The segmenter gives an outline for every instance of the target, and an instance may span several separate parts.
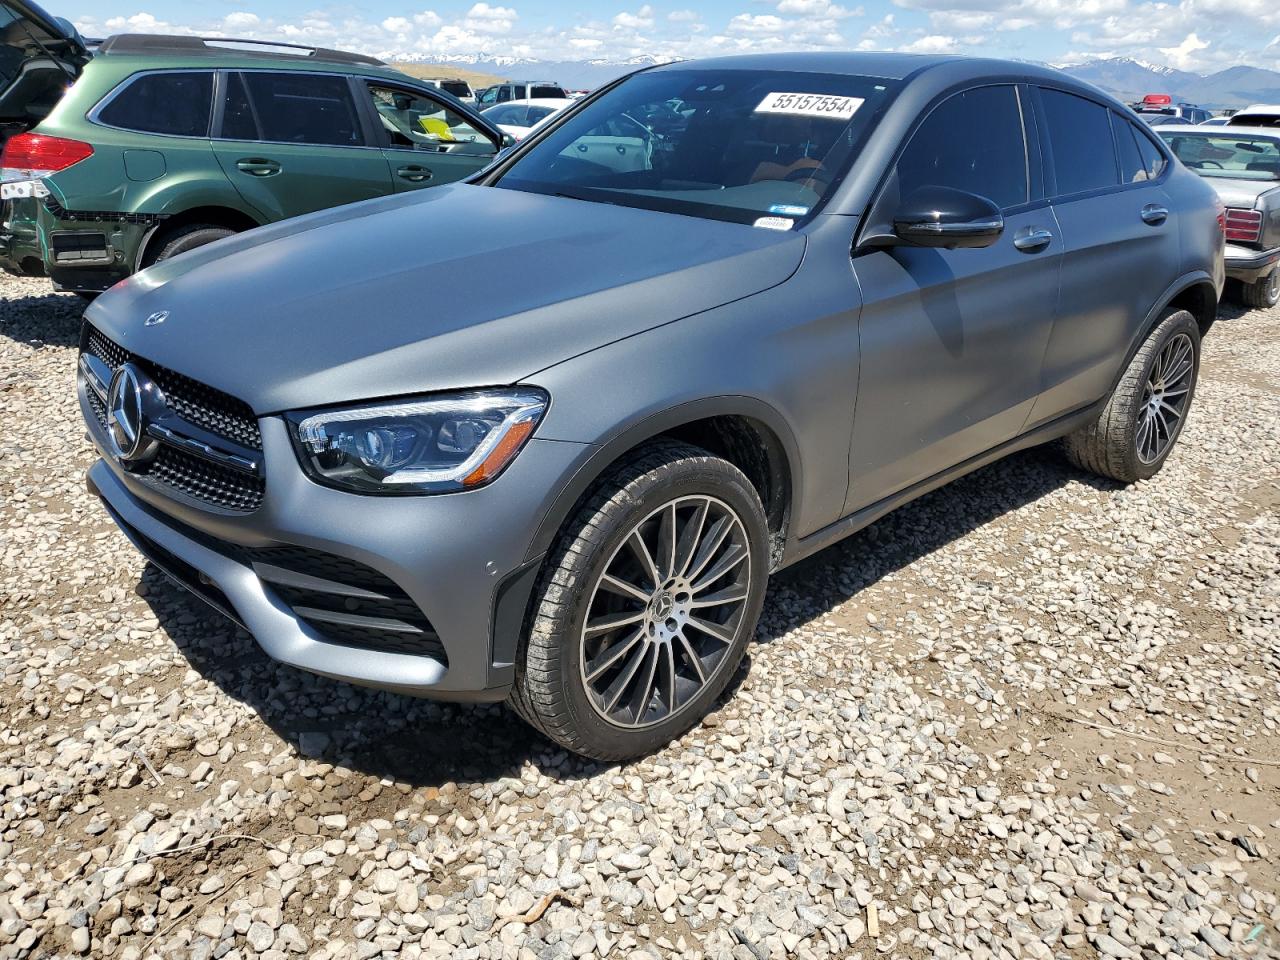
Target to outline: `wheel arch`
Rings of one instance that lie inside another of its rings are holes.
[[[1170,286],[1149,313],[1138,330],[1114,376],[1108,395],[1115,390],[1135,355],[1170,309],[1186,309],[1195,319],[1202,336],[1206,334],[1216,319],[1219,298],[1218,290],[1208,273],[1198,272],[1183,276]]]
[[[781,562],[795,508],[794,500],[801,487],[801,466],[796,438],[780,413],[759,399],[743,396],[723,396],[684,403],[622,427],[598,446],[592,456],[572,476],[543,517],[529,551],[530,559],[548,551],[562,527],[598,482],[611,468],[645,443],[660,438],[678,439],[707,450],[741,469],[760,495],[769,522],[771,566],[777,567]]]
[[[149,230],[140,245],[135,260],[134,270],[141,270],[149,255],[163,244],[165,238],[177,230],[198,224],[227,228],[240,232],[262,225],[260,221],[241,210],[224,206],[206,205],[189,208],[178,213],[168,215]]]

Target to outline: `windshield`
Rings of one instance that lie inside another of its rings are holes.
[[[1172,131],[1163,134],[1176,156],[1187,166],[1203,176],[1266,181],[1280,180],[1280,143],[1272,139],[1235,136],[1226,133],[1210,135],[1176,133]]]
[[[500,187],[737,222],[787,229],[812,215],[838,184],[900,84],[868,77],[773,71],[662,70],[637,74],[564,120],[500,178]]]

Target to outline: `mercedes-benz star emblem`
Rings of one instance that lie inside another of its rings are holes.
[[[145,319],[144,326],[150,327],[164,323],[170,316],[170,311],[161,311],[152,314]]]
[[[154,385],[138,367],[127,362],[115,371],[108,390],[107,403],[107,418],[108,434],[115,454],[124,463],[139,462],[154,454],[156,442],[147,432],[147,407],[159,397]]]

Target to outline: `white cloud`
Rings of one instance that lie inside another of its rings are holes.
[[[677,10],[670,13],[667,19],[672,22],[683,23],[695,22],[701,19],[700,14],[693,10],[684,9],[686,10]]]
[[[464,31],[486,34],[500,34],[509,33],[515,25],[518,15],[515,9],[501,6],[492,6],[484,2],[477,2],[468,12],[460,25]]]
[[[959,42],[955,37],[937,34],[923,36],[899,48],[904,52],[933,54],[954,52],[959,46]]]
[[[861,7],[852,10],[824,0],[780,0],[777,6],[778,12],[785,15],[790,15],[820,18],[826,20],[835,20],[862,15],[864,11]]]
[[[637,13],[620,12],[613,19],[613,24],[620,28],[634,30],[651,28],[654,24],[654,12],[651,6],[645,5]]]
[[[733,17],[727,28],[727,32],[754,35],[778,35],[784,28],[785,22],[782,18],[772,15],[762,15],[740,14]]]
[[[1198,52],[1207,49],[1210,45],[1207,41],[1201,40],[1195,32],[1190,32],[1178,46],[1160,48],[1160,52],[1164,55],[1170,65],[1180,69],[1189,70],[1194,69],[1198,64],[1201,58],[1197,56]]]
[[[223,21],[225,27],[229,30],[240,30],[253,28],[261,23],[260,17],[254,13],[242,11],[238,11],[227,15]]]

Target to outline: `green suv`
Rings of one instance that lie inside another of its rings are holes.
[[[0,232],[0,268],[26,276],[49,276],[57,288],[91,296],[157,261],[253,227],[333,206],[458,181],[489,165],[506,141],[500,131],[444,91],[412,79],[372,58],[335,51],[241,41],[146,35],[118,35],[101,42],[93,56],[74,68],[75,81],[35,129],[9,138],[3,151],[3,228]]]

